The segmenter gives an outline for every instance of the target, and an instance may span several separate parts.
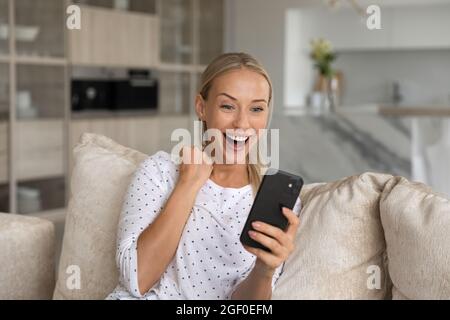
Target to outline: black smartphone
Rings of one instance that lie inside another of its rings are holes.
[[[301,177],[290,173],[279,170],[269,169],[272,173],[264,175],[263,179],[261,183],[240,237],[241,243],[248,246],[262,249],[270,252],[270,250],[250,237],[248,232],[255,229],[251,226],[253,221],[261,221],[269,224],[284,230],[287,228],[288,221],[282,212],[282,207],[286,207],[292,210],[299,196],[304,183]]]

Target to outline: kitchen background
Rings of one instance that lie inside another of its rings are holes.
[[[368,171],[384,172],[424,182],[450,196],[450,0],[328,1],[294,0],[145,0],[0,0],[0,211],[45,216],[62,226],[70,191],[71,151],[84,131],[103,134],[123,144],[149,154],[162,149],[169,151],[174,144],[170,140],[171,131],[179,127],[191,129],[194,99],[200,74],[211,59],[221,52],[244,51],[253,54],[266,66],[273,80],[275,89],[273,128],[280,128],[280,167],[303,176],[307,183],[329,181]],[[312,48],[311,39],[327,39],[336,58],[330,65],[335,72],[328,77],[319,74],[310,55]],[[81,7],[81,30],[68,30],[65,26],[68,6],[74,3]],[[366,7],[375,3],[381,7],[381,30],[368,30]]]

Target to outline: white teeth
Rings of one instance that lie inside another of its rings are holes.
[[[238,142],[243,142],[247,140],[248,136],[241,136],[231,135],[226,133],[226,136],[230,139],[234,140]]]

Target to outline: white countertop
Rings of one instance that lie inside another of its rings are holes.
[[[366,105],[344,106],[338,106],[336,109],[336,113],[345,115],[360,114],[372,114],[385,116],[406,117],[450,117],[450,106],[417,105],[415,106],[400,106],[377,104],[364,104]],[[305,115],[317,116],[324,115],[314,111],[314,110],[308,107],[286,107],[284,110],[284,114],[290,116],[307,116]]]

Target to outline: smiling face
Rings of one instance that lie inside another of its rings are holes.
[[[232,160],[239,153],[247,155],[261,133],[260,130],[266,128],[269,118],[269,110],[270,88],[269,84],[264,76],[254,71],[244,68],[235,70],[229,71],[217,77],[213,81],[207,97],[202,97],[198,95],[196,101],[196,111],[199,118],[205,122],[208,129],[217,129],[222,133],[223,145],[226,151],[223,155]]]

